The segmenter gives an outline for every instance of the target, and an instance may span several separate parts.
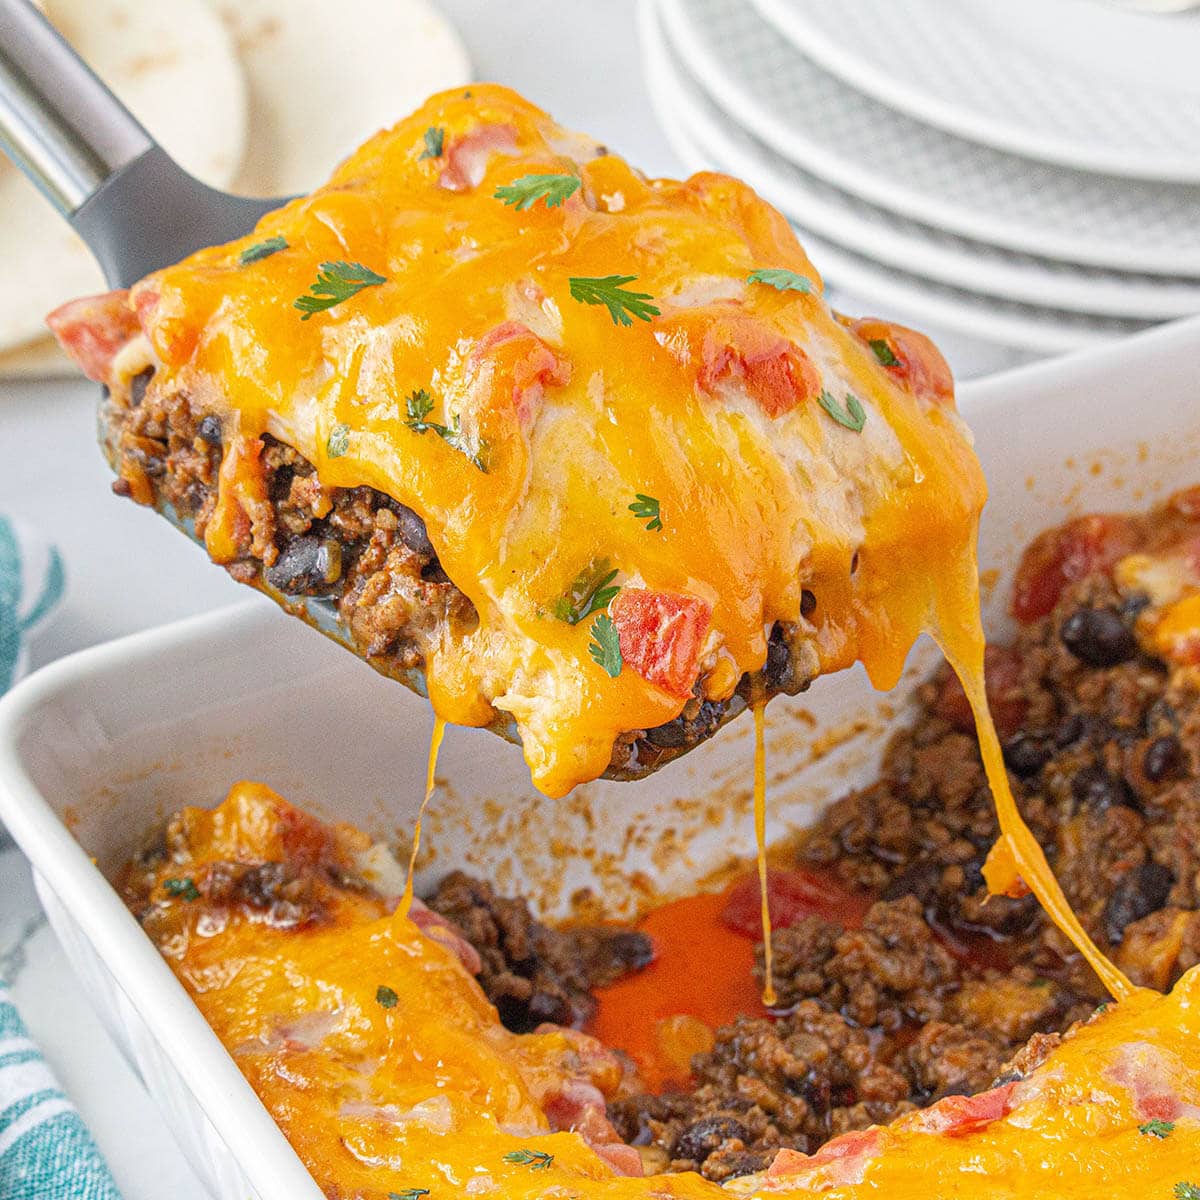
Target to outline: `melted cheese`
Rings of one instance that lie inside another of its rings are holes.
[[[373,486],[421,514],[445,572],[476,606],[478,629],[433,644],[424,657],[430,697],[437,714],[453,724],[487,725],[506,712],[516,719],[535,785],[555,797],[606,769],[616,737],[673,720],[690,690],[667,691],[628,665],[614,680],[589,657],[590,624],[555,621],[553,607],[588,565],[607,558],[625,587],[687,597],[711,612],[702,649],[702,688],[726,697],[740,675],[761,669],[774,622],[798,623],[822,672],[864,660],[877,684],[888,687],[929,615],[936,583],[969,553],[985,488],[966,433],[950,405],[903,383],[823,301],[819,278],[783,218],[741,183],[706,173],[684,182],[649,180],[503,88],[482,86],[441,96],[352,155],[324,187],[268,216],[246,240],[207,250],[140,283],[132,297],[158,360],[158,386],[179,389],[226,416],[227,445],[211,551],[227,554],[231,522],[258,497],[254,441],[267,432],[299,450],[329,486]],[[625,327],[571,296],[570,278],[636,275],[629,289],[650,294],[661,315]],[[386,279],[305,321],[294,306],[327,261],[359,262]],[[583,186],[560,206],[518,210],[494,198],[496,189],[530,173],[577,173]],[[406,425],[408,396],[424,388],[434,403],[429,420],[460,428],[464,450]],[[817,402],[822,389],[843,406],[853,393],[867,415],[861,434],[836,423]],[[747,281],[758,268],[785,268],[813,281],[811,295]],[[664,528],[652,533],[628,509],[639,493],[658,499]],[[288,248],[244,266],[239,254],[267,237],[285,238]],[[339,425],[349,433],[344,454],[329,455],[329,435]],[[426,130],[443,131],[443,155],[426,156]],[[800,618],[802,589],[818,599],[810,621]],[[467,456],[486,446],[486,474]]]
[[[953,1097],[886,1127],[837,1139],[813,1158],[784,1151],[768,1175],[745,1177],[724,1189],[693,1174],[620,1178],[577,1132],[552,1132],[545,1111],[582,1081],[610,1096],[619,1082],[584,1036],[556,1030],[518,1036],[504,1029],[475,981],[447,946],[378,901],[354,891],[330,894],[315,925],[287,930],[208,901],[165,901],[174,923],[157,937],[169,962],[318,1182],[330,1194],[379,1199],[410,1188],[511,1200],[558,1195],[634,1200],[673,1197],[715,1200],[730,1193],[800,1197],[835,1187],[838,1198],[1030,1195],[1092,1200],[1100,1183],[1108,1197],[1168,1196],[1178,1182],[1200,1183],[1200,968],[1183,977],[1170,997],[1138,992],[1069,1037],[1029,1079],[977,1098]],[[203,882],[210,861],[285,861],[297,843],[310,859],[325,839],[320,827],[259,785],[244,784],[213,812],[186,811],[187,850],[162,866],[162,877],[187,873]],[[1175,1123],[1165,1141],[1139,1132],[1138,1125],[1155,1118]],[[505,1158],[519,1150],[553,1156],[544,1167]],[[381,984],[396,992],[396,1004],[385,1007],[376,996]]]
[[[992,887],[1011,891],[1019,875],[1116,996],[1131,986],[1085,936],[1015,807],[984,701],[974,542],[985,487],[965,429],[937,389],[900,381],[823,301],[818,277],[783,218],[743,185],[720,175],[650,181],[502,87],[484,86],[442,95],[353,154],[324,187],[268,216],[249,239],[202,252],[141,282],[130,297],[156,352],[159,387],[179,388],[227,415],[227,444],[209,542],[214,557],[226,555],[239,512],[264,500],[257,439],[269,432],[310,459],[324,485],[376,487],[422,515],[442,566],[479,612],[477,630],[443,638],[425,654],[429,695],[439,720],[481,726],[507,711],[517,722],[535,785],[554,797],[604,772],[618,736],[663,724],[680,714],[691,687],[669,688],[622,639],[627,664],[614,678],[588,654],[595,624],[557,621],[553,608],[582,570],[603,559],[617,566],[625,591],[664,593],[707,613],[702,688],[727,696],[732,681],[762,668],[775,621],[802,629],[819,672],[863,661],[876,687],[892,687],[915,637],[932,630],[959,671],[974,706],[1003,835],[987,872]],[[661,312],[625,326],[572,296],[572,277],[630,276]],[[297,306],[326,262],[360,263],[382,280],[303,320]],[[506,207],[494,193],[521,177],[545,173],[576,174],[582,185],[560,206]],[[787,269],[813,281],[812,291],[779,290],[747,278],[763,268]],[[427,390],[434,419],[456,439],[412,427],[406,398]],[[845,406],[856,396],[866,416],[860,432],[833,420],[819,398]],[[664,528],[651,532],[628,508],[639,493],[658,499]],[[287,247],[246,265],[240,254],[269,236]],[[817,597],[810,621],[801,616],[802,591]],[[430,154],[429,131],[440,131],[441,153]]]

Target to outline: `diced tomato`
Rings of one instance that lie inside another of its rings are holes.
[[[1032,542],[1023,554],[1014,585],[1011,611],[1018,620],[1029,622],[1050,614],[1068,585],[1097,570],[1110,570],[1119,559],[1133,550],[1135,538],[1132,524],[1121,517],[1104,515],[1088,515],[1071,521],[1056,529],[1045,531]]]
[[[696,679],[701,648],[709,626],[712,609],[703,601],[690,596],[625,587],[617,596],[609,609],[618,633],[621,653],[624,663],[645,680],[676,696],[689,696]]]
[[[491,403],[496,406],[511,406],[521,426],[527,430],[537,416],[546,386],[566,386],[571,376],[571,363],[557,354],[522,322],[507,321],[491,330],[478,341],[471,354],[471,364],[483,380]]]
[[[697,384],[703,390],[712,394],[720,384],[732,380],[740,381],[749,395],[769,418],[777,418],[820,394],[820,377],[805,353],[791,341],[751,315],[738,315],[718,319],[704,334]]]
[[[948,1096],[912,1117],[910,1127],[926,1132],[952,1136],[960,1136],[977,1131],[1008,1115],[1014,1108],[1013,1093],[1017,1085],[1013,1082],[973,1096]]]
[[[859,928],[871,901],[870,897],[849,891],[832,877],[797,868],[788,870],[770,869],[767,878],[768,905],[773,928],[787,928],[806,916],[815,915],[850,928]],[[744,936],[756,939],[761,937],[761,905],[758,875],[751,875],[731,887],[721,920],[727,927]]]
[[[439,178],[440,185],[450,191],[461,192],[474,188],[482,181],[489,161],[495,152],[514,153],[517,148],[517,130],[512,124],[491,124],[481,126],[469,133],[455,139],[443,148],[445,164]]]
[[[644,1175],[644,1169],[640,1153],[636,1148],[621,1142],[595,1145],[593,1149],[598,1156],[607,1162],[617,1175],[629,1177],[640,1177]]]
[[[122,289],[95,296],[72,300],[47,315],[46,322],[63,348],[80,367],[87,377],[97,382],[108,382],[112,358],[139,330],[138,320],[128,303],[129,291]]]
[[[939,404],[951,404],[954,397],[954,384],[952,372],[944,357],[931,340],[923,334],[899,324],[869,318],[853,322],[851,328],[866,342],[883,342],[897,362],[884,367],[909,390],[915,395]]]
[[[877,1128],[849,1132],[827,1142],[812,1156],[787,1148],[778,1151],[767,1172],[768,1177],[793,1176],[837,1165],[834,1179],[829,1177],[829,1172],[823,1172],[822,1185],[827,1186],[860,1182],[866,1161],[878,1154],[882,1146],[882,1131]]]
[[[1010,647],[988,645],[985,651],[985,681],[989,707],[1001,738],[1009,737],[1019,729],[1025,715],[1027,704],[1020,691],[1021,659],[1016,650]],[[933,705],[933,711],[965,734],[974,732],[974,718],[966,696],[956,676],[948,674]]]

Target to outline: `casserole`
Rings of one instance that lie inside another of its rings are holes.
[[[407,832],[420,798],[429,714],[420,704],[352,660],[251,604],[97,648],[54,665],[21,685],[0,704],[0,815],[32,860],[51,922],[107,1024],[135,1063],[199,1174],[218,1197],[319,1197],[319,1193],[249,1087],[103,877],[134,853],[145,831],[197,795],[218,796],[236,777],[260,777],[322,817],[342,816],[379,837]],[[1194,481],[1200,426],[1194,379],[1200,322],[1188,320],[1096,352],[1012,372],[964,389],[963,406],[993,487],[980,554],[985,571],[1009,575],[1023,546],[1049,523],[1085,510],[1143,507]],[[574,889],[589,883],[611,896],[632,895],[630,876],[644,870],[669,895],[733,852],[750,854],[749,795],[743,790],[751,731],[734,727],[642,785],[595,783],[555,806],[533,793],[517,752],[480,754],[480,731],[452,730],[440,767],[446,783],[430,816],[434,857],[419,884],[455,865],[475,867],[562,915]],[[883,723],[902,704],[903,692],[876,698],[856,671],[818,682],[812,718],[803,699],[785,701],[770,721],[772,837],[808,824],[823,801],[877,770]],[[990,633],[1003,632],[1006,587],[989,592],[985,612]],[[910,686],[933,660],[920,646],[904,675]],[[608,814],[601,827],[589,829],[588,808]],[[347,752],[354,743],[379,747],[367,757]],[[562,845],[591,851],[557,860]],[[719,804],[720,822],[708,823],[705,810]],[[1029,448],[1023,462],[1010,455],[1013,444]],[[814,756],[822,741],[836,751]]]

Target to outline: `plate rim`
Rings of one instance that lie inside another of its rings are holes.
[[[819,179],[880,208],[973,241],[1037,257],[1113,271],[1183,278],[1200,278],[1200,247],[1182,259],[1177,251],[1143,249],[1130,252],[1116,239],[1089,238],[1078,242],[1060,233],[1045,235],[1036,224],[1018,225],[1004,218],[980,217],[977,211],[901,187],[892,179],[881,179],[857,163],[838,156],[812,142],[748,94],[693,29],[682,0],[656,0],[670,42],[695,74],[697,61],[704,63],[703,73],[712,86],[705,89],[736,117],[739,124],[757,126],[762,141]],[[932,128],[934,136],[954,136]]]
[[[1161,295],[1171,289],[1165,277],[1121,276],[1125,273],[1023,255],[1029,266],[1002,260],[1007,251],[914,222],[833,185],[787,159],[727,115],[698,111],[689,106],[687,124],[706,128],[705,149],[717,155],[713,142],[722,144],[718,157],[780,208],[818,236],[846,242],[848,248],[877,261],[969,292],[980,288],[988,295],[1036,307],[1059,309],[1084,316],[1159,322],[1200,313],[1200,280],[1181,280],[1175,285],[1191,294],[1174,298]],[[810,214],[829,205],[816,190],[808,191],[804,180],[781,172],[785,166],[876,215],[861,216],[852,206],[813,223]],[[684,65],[665,61],[661,71],[672,78],[666,86],[705,93],[704,85]],[[674,60],[674,49],[660,19],[649,24],[647,36],[657,43],[652,50]],[[834,216],[857,226],[863,236],[845,240],[828,225]],[[731,133],[720,120],[722,116],[753,144],[747,150],[730,144]],[[915,231],[893,230],[886,222],[890,216],[921,227]],[[946,263],[930,270],[920,256],[932,254]],[[1089,288],[1106,288],[1105,299],[1099,305]],[[965,248],[944,242],[940,237],[973,243]],[[983,280],[977,286],[970,276]],[[677,72],[687,78],[675,80]]]
[[[791,5],[789,0],[750,0],[754,7],[799,51],[850,86],[915,119],[946,132],[998,150],[1058,166],[1086,172],[1148,182],[1200,184],[1200,155],[1144,154],[1138,161],[1129,159],[1130,149],[1082,149],[1073,142],[1029,129],[1019,131],[999,119],[964,106],[961,110],[899,79],[876,69],[869,61],[850,52]]]

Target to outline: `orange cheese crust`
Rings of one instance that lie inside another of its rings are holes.
[[[1078,1028],[1027,1077],[974,1097],[951,1096],[896,1123],[836,1138],[811,1157],[781,1150],[768,1173],[719,1186],[690,1173],[636,1178],[636,1153],[616,1142],[601,1105],[617,1084],[615,1064],[591,1038],[554,1027],[521,1036],[504,1030],[444,929],[389,913],[386,884],[366,890],[359,877],[368,841],[350,829],[327,830],[260,785],[239,783],[216,811],[185,810],[171,831],[168,861],[134,870],[125,885],[152,937],[327,1195],[377,1200],[418,1187],[438,1195],[709,1198],[726,1193],[791,1196],[892,1197],[1031,1195],[1090,1200],[1101,1186],[1106,1196],[1170,1198],[1177,1184],[1200,1183],[1200,968],[1186,975],[1168,998],[1141,991]],[[305,893],[306,918],[296,916],[301,893],[293,882],[272,893],[277,909],[231,902],[231,863],[251,867],[282,862],[325,879]],[[1138,1129],[1152,1120],[1172,1126],[1165,1138]]]
[[[972,579],[971,554],[985,485],[953,405],[949,370],[925,338],[882,322],[846,323],[827,307],[819,278],[783,217],[743,184],[716,174],[652,181],[504,88],[486,85],[434,97],[417,113],[367,142],[320,189],[268,216],[251,236],[150,276],[133,290],[129,309],[148,338],[156,388],[177,389],[222,418],[226,444],[208,550],[220,562],[230,554],[230,533],[263,501],[258,439],[269,433],[313,463],[323,486],[375,488],[421,515],[442,568],[476,608],[478,628],[443,635],[423,656],[434,711],[452,724],[486,725],[509,713],[519,729],[535,785],[555,797],[605,771],[618,738],[672,721],[692,696],[725,700],[745,674],[761,670],[774,623],[794,625],[807,677],[863,660],[879,686],[894,683],[909,645],[929,623],[941,581]],[[613,675],[592,658],[599,617],[569,624],[554,613],[578,576],[603,560],[616,569],[621,592],[612,608],[623,664]],[[370,282],[319,312],[300,309],[326,263],[360,264]],[[505,204],[496,191],[541,173],[580,181],[562,203]],[[579,299],[577,283],[618,275],[646,307],[609,311]],[[658,501],[661,529],[631,511],[640,495]],[[808,282],[783,289],[750,278],[763,269]],[[247,263],[241,256],[270,238],[283,247]],[[953,603],[974,606],[973,589]]]

